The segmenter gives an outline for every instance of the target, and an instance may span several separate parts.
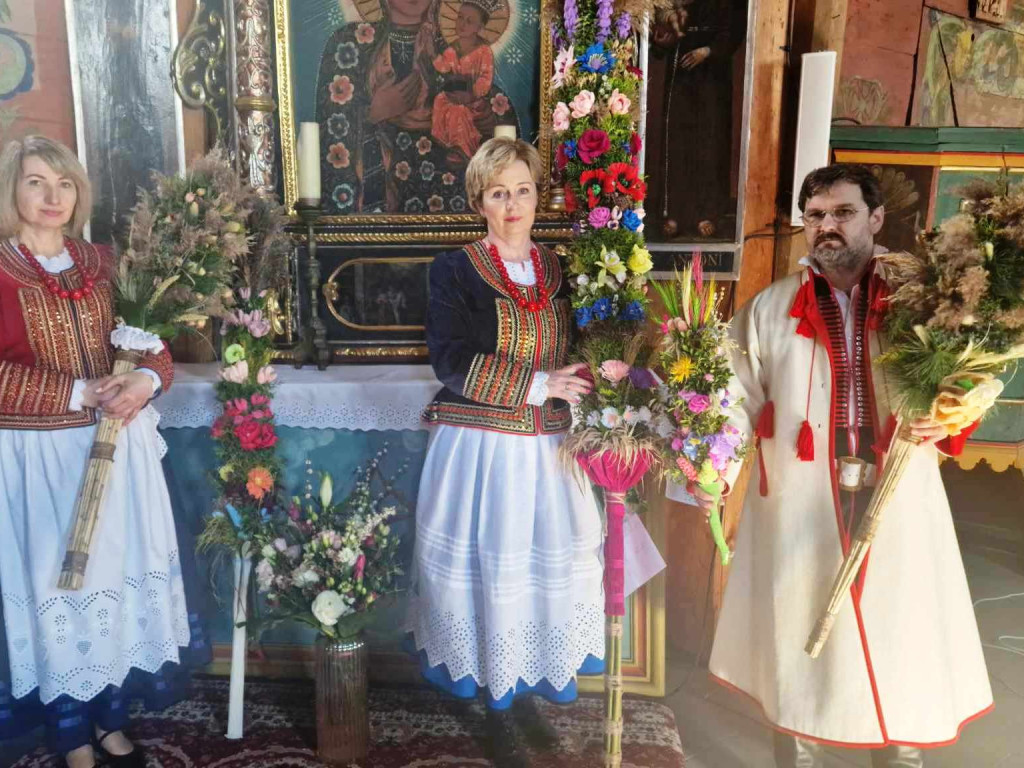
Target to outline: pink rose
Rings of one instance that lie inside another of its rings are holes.
[[[276,380],[277,376],[276,372],[272,366],[268,365],[260,368],[257,374],[257,384],[267,384]]]
[[[699,414],[707,410],[711,405],[709,397],[701,394],[697,394],[690,398],[688,403],[688,407],[692,414]]]
[[[629,375],[630,366],[621,360],[606,360],[601,364],[600,369],[601,376],[612,384],[616,384]]]
[[[568,106],[563,102],[558,102],[553,112],[553,130],[558,133],[564,132],[569,126],[569,118],[570,114]]]
[[[628,114],[631,104],[631,100],[617,89],[614,89],[609,99],[608,104],[609,112],[613,115],[624,115]]]
[[[587,164],[593,163],[602,155],[609,150],[611,145],[608,135],[604,131],[591,129],[584,132],[577,143],[577,153],[581,161]]]
[[[599,229],[606,226],[611,216],[610,209],[604,206],[598,206],[591,211],[588,217],[589,224],[596,229]]]
[[[577,94],[570,104],[572,118],[579,119],[585,117],[591,112],[595,102],[595,94],[587,90],[583,90]]]

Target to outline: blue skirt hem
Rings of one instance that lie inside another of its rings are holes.
[[[571,680],[563,689],[557,689],[545,678],[534,685],[528,685],[521,677],[513,688],[499,698],[494,698],[487,686],[479,686],[471,675],[467,675],[457,680],[452,679],[447,667],[444,663],[431,667],[428,661],[426,652],[422,650],[417,653],[422,676],[432,685],[451,695],[461,699],[473,699],[483,694],[486,705],[491,709],[500,711],[509,709],[515,699],[523,696],[538,695],[553,703],[566,704],[576,700],[578,694],[576,679]],[[589,653],[578,670],[576,675],[594,675],[603,674],[605,667],[603,660]]]

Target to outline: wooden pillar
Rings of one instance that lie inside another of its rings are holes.
[[[783,137],[783,101],[790,0],[759,0],[755,11],[752,98],[749,125],[748,173],[745,188],[745,241],[740,279],[734,287],[733,307],[740,306],[772,282],[776,246],[775,229],[777,219]],[[667,560],[666,609],[669,644],[676,651],[707,656],[710,650],[710,641],[728,574],[717,559],[707,524],[700,510],[670,502],[667,525]],[[724,516],[724,527],[727,539],[733,539],[739,521],[749,469],[745,471],[727,500]]]

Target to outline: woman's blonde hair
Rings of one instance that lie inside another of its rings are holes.
[[[465,183],[468,203],[472,209],[479,212],[482,202],[483,194],[495,177],[517,161],[522,161],[527,165],[536,184],[540,185],[542,178],[542,167],[540,155],[535,147],[523,140],[504,137],[497,137],[484,142],[470,160],[465,173]]]
[[[91,186],[84,168],[71,150],[60,142],[41,136],[27,136],[20,141],[13,140],[6,145],[0,155],[0,237],[10,237],[17,234],[21,225],[17,204],[17,186],[22,177],[23,162],[30,157],[38,157],[57,173],[73,182],[78,194],[70,221],[64,227],[71,237],[79,237],[91,214],[92,204]]]

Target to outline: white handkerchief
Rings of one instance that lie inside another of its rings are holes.
[[[624,593],[627,597],[663,570],[667,566],[639,516],[628,510],[624,522]]]
[[[698,503],[694,496],[687,491],[685,487],[670,480],[666,484],[666,490],[665,494],[668,499],[697,507]]]

